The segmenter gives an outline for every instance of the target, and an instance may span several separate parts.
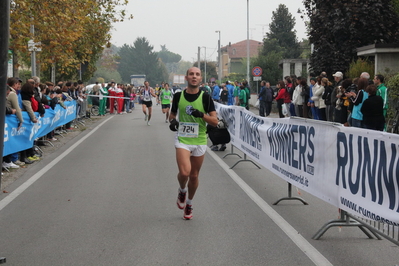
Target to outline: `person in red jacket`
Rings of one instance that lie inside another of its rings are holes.
[[[114,111],[115,98],[112,98],[116,96],[116,86],[115,82],[111,82],[111,85],[109,89],[108,90],[108,95],[110,96],[109,101],[109,109],[111,115],[112,113],[113,115]]]
[[[287,113],[287,105],[285,104],[289,104],[290,102],[290,96],[285,87],[285,85],[284,81],[281,81],[281,80],[277,83],[278,93],[275,99],[277,103],[277,107],[279,112],[279,117],[284,119],[285,115],[283,111],[283,105],[285,105],[285,110],[286,109],[285,113]]]

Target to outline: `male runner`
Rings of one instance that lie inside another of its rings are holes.
[[[166,119],[165,122],[168,123],[169,121],[169,115],[170,105],[172,97],[172,93],[169,89],[169,84],[167,83],[164,84],[164,89],[161,90],[159,97],[161,102],[162,112],[162,113],[166,115]]]
[[[144,82],[144,87],[141,91],[140,94],[142,101],[142,110],[145,115],[145,116],[144,120],[147,121],[147,125],[150,126],[150,121],[152,113],[152,98],[150,97],[156,97],[155,93],[153,88],[149,86],[149,82],[147,81]],[[148,115],[147,112],[147,108],[148,110]]]
[[[217,126],[218,121],[214,104],[209,94],[206,94],[198,89],[202,79],[200,68],[194,67],[188,69],[185,78],[188,84],[187,88],[183,91],[175,94],[170,115],[170,129],[177,132],[175,141],[176,157],[179,172],[177,176],[180,187],[178,193],[177,205],[179,209],[184,209],[184,219],[189,220],[193,218],[192,209],[192,201],[199,184],[198,177],[205,155],[207,144],[206,125],[207,123],[213,126]],[[179,122],[175,119],[179,110]]]

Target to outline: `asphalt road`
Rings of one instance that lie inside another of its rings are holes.
[[[225,152],[208,151],[200,175],[200,185],[193,203],[193,221],[182,220],[183,212],[176,207],[177,187],[175,153],[173,144],[174,134],[168,128],[159,106],[155,106],[151,126],[147,126],[140,108],[130,114],[107,116],[51,155],[29,168],[24,175],[7,188],[8,193],[0,196],[0,256],[6,257],[8,265],[393,265],[399,265],[399,248],[387,240],[368,239],[358,228],[331,228],[319,241],[311,238],[324,223],[339,216],[336,208],[304,192],[299,195],[308,202],[306,206],[298,201],[284,201],[277,205],[272,205],[276,200],[287,195],[287,183],[264,168],[259,169],[249,162],[241,162],[231,170],[231,166],[239,160],[238,156],[232,155],[222,159],[223,155],[230,153],[230,144]],[[298,191],[294,188],[294,196],[298,196]],[[242,156],[237,149],[233,151]]]

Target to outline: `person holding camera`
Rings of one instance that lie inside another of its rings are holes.
[[[369,84],[369,83],[368,79],[364,78],[360,78],[358,81],[357,87],[357,91],[355,92],[345,92],[345,96],[349,98],[352,102],[353,104],[353,108],[351,116],[351,122],[353,127],[357,127],[362,128],[364,127],[363,122],[363,114],[361,111],[362,106],[364,101],[368,98],[368,93],[365,92],[365,90]]]
[[[204,158],[207,146],[206,124],[217,127],[218,121],[215,106],[210,95],[205,93],[199,89],[200,84],[202,80],[201,70],[195,66],[187,70],[185,78],[188,84],[187,88],[183,91],[175,94],[169,119],[170,123],[169,127],[172,131],[176,131],[175,145],[176,153],[176,159],[179,171],[177,176],[179,184],[177,203],[178,208],[184,210],[183,218],[187,220],[191,220],[193,216],[192,201],[199,184],[198,177]]]
[[[342,86],[343,78],[343,73],[339,71],[338,71],[334,74],[333,75],[335,83],[335,89],[332,91],[331,96],[331,104],[335,104],[338,98],[337,97],[337,93],[341,92],[340,91],[339,86]],[[341,110],[334,108],[333,113],[332,121],[336,122],[340,122],[341,118],[341,115],[345,115],[346,117],[346,114],[342,114]],[[331,114],[328,115],[331,116]]]
[[[336,95],[337,99],[335,103],[335,109],[340,111],[336,113],[340,115],[337,117],[335,122],[339,122],[340,123],[346,125],[348,121],[348,117],[350,117],[350,114],[352,110],[353,104],[345,94],[348,92],[355,92],[356,94],[356,89],[357,85],[353,84],[351,79],[345,79],[341,84],[343,85],[339,86],[338,86]]]

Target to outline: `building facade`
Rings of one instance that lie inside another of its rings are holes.
[[[228,46],[221,47],[221,53],[222,75],[222,79],[230,75],[230,73],[244,74],[245,76],[247,70],[245,65],[243,65],[243,60],[247,58],[247,39],[237,43],[226,45]],[[250,54],[249,52],[250,57],[257,57],[259,53],[259,49],[263,46],[263,42],[253,40],[249,40],[249,46]]]

